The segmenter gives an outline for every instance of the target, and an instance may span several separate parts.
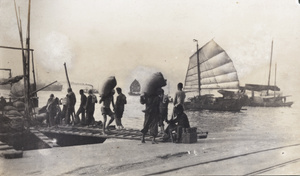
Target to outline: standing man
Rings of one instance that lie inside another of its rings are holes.
[[[184,101],[186,97],[185,92],[181,89],[183,89],[183,85],[182,83],[178,83],[177,88],[178,89],[176,93],[175,92],[174,105],[175,107],[177,104],[181,104],[184,108]]]
[[[181,104],[184,109],[184,101],[186,96],[184,91],[181,89],[183,89],[183,85],[180,81],[180,83],[178,83],[177,88],[178,89],[176,93],[175,92],[174,101],[174,105],[173,112],[171,118],[172,119],[174,118],[174,114],[175,106],[179,104]]]
[[[154,139],[157,137],[158,131],[159,112],[159,105],[160,99],[158,95],[160,90],[159,89],[156,93],[156,94],[151,95],[147,95],[145,92],[140,98],[140,102],[141,104],[145,104],[146,108],[143,112],[145,112],[145,117],[143,129],[141,130],[142,134],[142,138],[140,142],[145,143],[145,136],[150,128],[150,134],[152,137],[152,144],[157,144],[156,140]]]
[[[53,121],[50,122],[50,118],[52,117],[49,116],[54,114],[52,113],[50,113],[52,109],[51,106],[52,108],[51,104],[54,102],[55,98],[54,100],[54,94],[50,94],[50,96],[48,100],[47,99],[47,103],[45,107],[46,113],[46,122],[49,128],[50,127],[52,125]]]
[[[70,122],[70,116],[72,116],[72,122],[74,126],[75,122],[75,118],[74,120],[75,111],[76,97],[73,91],[72,92],[72,88],[68,88],[67,101],[67,106],[66,104],[67,109],[66,118],[66,123],[69,124]]]
[[[79,92],[81,96],[81,101],[79,109],[78,108],[77,112],[75,116],[78,117],[79,120],[79,116],[81,113],[81,123],[83,126],[86,122],[85,117],[85,107],[87,98],[86,95],[85,95],[83,90],[81,89]]]
[[[163,134],[164,134],[164,121],[167,121],[168,115],[168,108],[169,100],[167,95],[164,95],[164,91],[162,88],[160,91],[159,98],[160,98],[159,109],[160,117],[159,121],[160,133]]]
[[[87,118],[86,121],[86,125],[89,125],[95,121],[94,116],[95,107],[95,103],[97,103],[97,97],[93,94],[93,90],[91,88],[88,92],[89,95],[88,95],[85,107],[86,111]]]
[[[121,119],[123,115],[124,109],[125,104],[127,104],[126,96],[122,93],[122,89],[119,87],[116,88],[118,95],[116,101],[115,112],[116,120],[116,124],[119,130],[121,127],[123,130],[124,126],[122,124]]]
[[[100,101],[98,102],[101,104],[103,102],[101,109],[101,110],[103,117],[104,121],[103,122],[103,133],[106,133],[105,129],[107,129],[109,132],[109,128],[108,128],[110,124],[114,121],[114,116],[115,116],[111,109],[110,108],[110,104],[112,104],[113,108],[114,109],[115,109],[114,100],[113,101],[113,96],[115,93],[116,92],[112,89],[110,93],[106,96],[105,97],[101,97]],[[105,127],[107,119],[107,115],[111,117],[111,118],[108,124],[107,123],[107,127]]]
[[[47,109],[47,113],[49,118],[49,122],[48,127],[52,127],[52,126],[56,125],[56,117],[60,110],[59,104],[59,100],[58,98],[54,98],[52,102],[48,105]]]

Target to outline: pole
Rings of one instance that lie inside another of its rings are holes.
[[[24,50],[22,51],[27,50],[29,50],[26,48],[27,49],[15,47],[4,46],[0,46],[0,48],[10,49],[19,50]],[[28,49],[31,51],[35,51],[32,49]]]
[[[34,62],[33,51],[31,52],[32,60],[32,71],[33,75],[34,87],[33,89],[36,90],[36,79],[35,75]]]
[[[71,85],[69,79],[67,70],[66,63],[64,63],[65,72],[67,80],[69,87],[70,89],[71,87]]]
[[[23,60],[24,72],[24,87],[25,93],[24,91],[25,99],[25,118],[26,116],[29,120],[30,118],[30,113],[32,109],[30,101],[30,14],[31,0],[29,0],[28,7],[27,25],[27,29],[26,44],[25,56]]]
[[[200,72],[200,68],[199,53],[198,40],[194,39],[194,42],[197,42],[196,48],[197,56],[197,66],[198,80],[198,91],[200,97],[201,95],[201,87]]]
[[[48,87],[57,82],[58,81],[55,81],[39,89],[32,92],[31,91],[31,95],[36,93]]]
[[[30,93],[30,95],[32,95],[48,87],[57,82],[58,81],[55,81],[41,88]],[[24,98],[24,96],[20,97],[17,98],[19,99]]]
[[[27,38],[26,42],[27,48],[27,49],[25,49],[23,43],[22,25],[20,17],[20,7],[19,10],[18,8],[19,12],[17,11],[16,2],[14,1],[16,16],[19,33],[21,45],[22,53],[23,72],[24,78],[24,96],[25,102],[24,100],[25,108],[25,118],[28,118],[29,120],[29,87],[28,83],[29,81],[29,77],[27,74],[27,70],[28,66],[25,64],[29,64],[26,61],[26,56],[24,50],[25,52],[28,48],[29,50],[29,39]],[[30,2],[29,4],[29,11],[30,9]],[[28,11],[28,15],[30,14]],[[28,17],[29,19],[29,16]]]
[[[269,95],[269,89],[270,83],[271,69],[272,59],[273,45],[273,41],[272,39],[271,50],[271,55],[270,60],[269,71],[268,84],[267,95]]]
[[[274,84],[276,88],[276,81],[277,67],[277,63],[275,63],[275,77]],[[274,98],[276,96],[275,93],[275,87],[274,90]]]

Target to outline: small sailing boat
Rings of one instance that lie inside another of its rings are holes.
[[[247,106],[262,107],[290,107],[294,103],[292,102],[288,102],[287,103],[286,98],[290,96],[284,96],[279,93],[280,89],[280,88],[276,86],[276,78],[277,66],[275,63],[275,77],[274,86],[270,85],[271,70],[272,64],[273,43],[273,41],[272,40],[271,51],[270,63],[269,68],[268,85],[248,84],[245,85],[245,90],[247,90],[251,91],[251,96],[247,102]],[[274,91],[270,95],[269,91]],[[258,97],[254,94],[259,93]]]
[[[134,96],[139,96],[140,95],[141,87],[140,83],[135,79],[131,84],[130,87],[130,92],[127,94]]]
[[[195,97],[189,97],[187,102],[185,102],[185,108],[188,110],[206,110],[229,111],[240,111],[243,105],[243,102],[245,98],[244,94],[239,89],[239,81],[237,73],[232,61],[226,52],[213,40],[209,41],[209,42],[199,49],[198,48],[198,42],[197,45],[197,50],[190,58],[185,80],[185,85],[184,90],[188,97],[190,93]],[[219,93],[223,95],[223,97],[215,97],[214,94],[208,93],[210,94],[201,95],[201,91],[205,90],[212,91],[217,89]]]

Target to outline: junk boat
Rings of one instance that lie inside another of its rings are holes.
[[[134,96],[139,96],[140,95],[141,87],[140,83],[135,79],[131,84],[130,87],[130,92],[129,90],[128,94]]]
[[[213,40],[212,40],[207,43],[202,47],[198,50],[198,41],[194,39],[195,42],[197,42],[197,49],[195,53],[189,58],[189,63],[186,75],[185,82],[184,90],[189,98],[187,102],[185,102],[185,110],[204,110],[227,111],[240,111],[244,104],[245,96],[243,92],[244,91],[240,91],[238,75],[233,63],[231,59],[225,51]],[[214,94],[200,94],[204,90],[212,91],[217,89],[219,93],[224,97],[215,97]]]
[[[247,106],[260,107],[291,107],[293,103],[294,102],[287,102],[286,98],[291,96],[289,95],[282,95],[280,92],[279,94],[280,88],[276,86],[276,78],[277,66],[275,63],[275,78],[274,85],[270,85],[271,70],[272,64],[273,43],[273,41],[272,40],[271,49],[271,53],[269,69],[268,81],[268,85],[252,84],[246,84],[244,89],[250,91],[251,91],[251,95],[246,104]],[[274,91],[271,94],[270,91]]]

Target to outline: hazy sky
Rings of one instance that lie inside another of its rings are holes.
[[[271,42],[274,41],[273,56],[273,64],[277,63],[277,85],[283,89],[284,93],[299,92],[300,82],[297,76],[300,75],[299,63],[300,49],[300,6],[297,0],[234,0],[191,0],[187,1],[181,0],[85,0],[32,0],[31,21],[31,46],[34,50],[34,57],[39,81],[50,83],[55,80],[66,81],[63,64],[67,63],[70,80],[74,82],[93,83],[97,88],[105,78],[112,75],[116,76],[119,86],[127,88],[134,79],[142,80],[147,74],[158,71],[162,72],[173,89],[179,81],[184,82],[189,57],[195,52],[196,44],[192,39],[197,39],[200,47],[213,38],[228,54],[232,59],[237,70],[241,86],[246,83],[267,84],[268,70],[271,51]],[[0,0],[0,45],[20,47],[13,0]],[[8,50],[0,49],[0,68],[13,68],[13,75],[22,74],[21,59],[21,52]],[[15,0],[20,8],[24,34],[26,33],[27,11],[27,0]],[[274,83],[274,64],[273,66],[271,83]]]

